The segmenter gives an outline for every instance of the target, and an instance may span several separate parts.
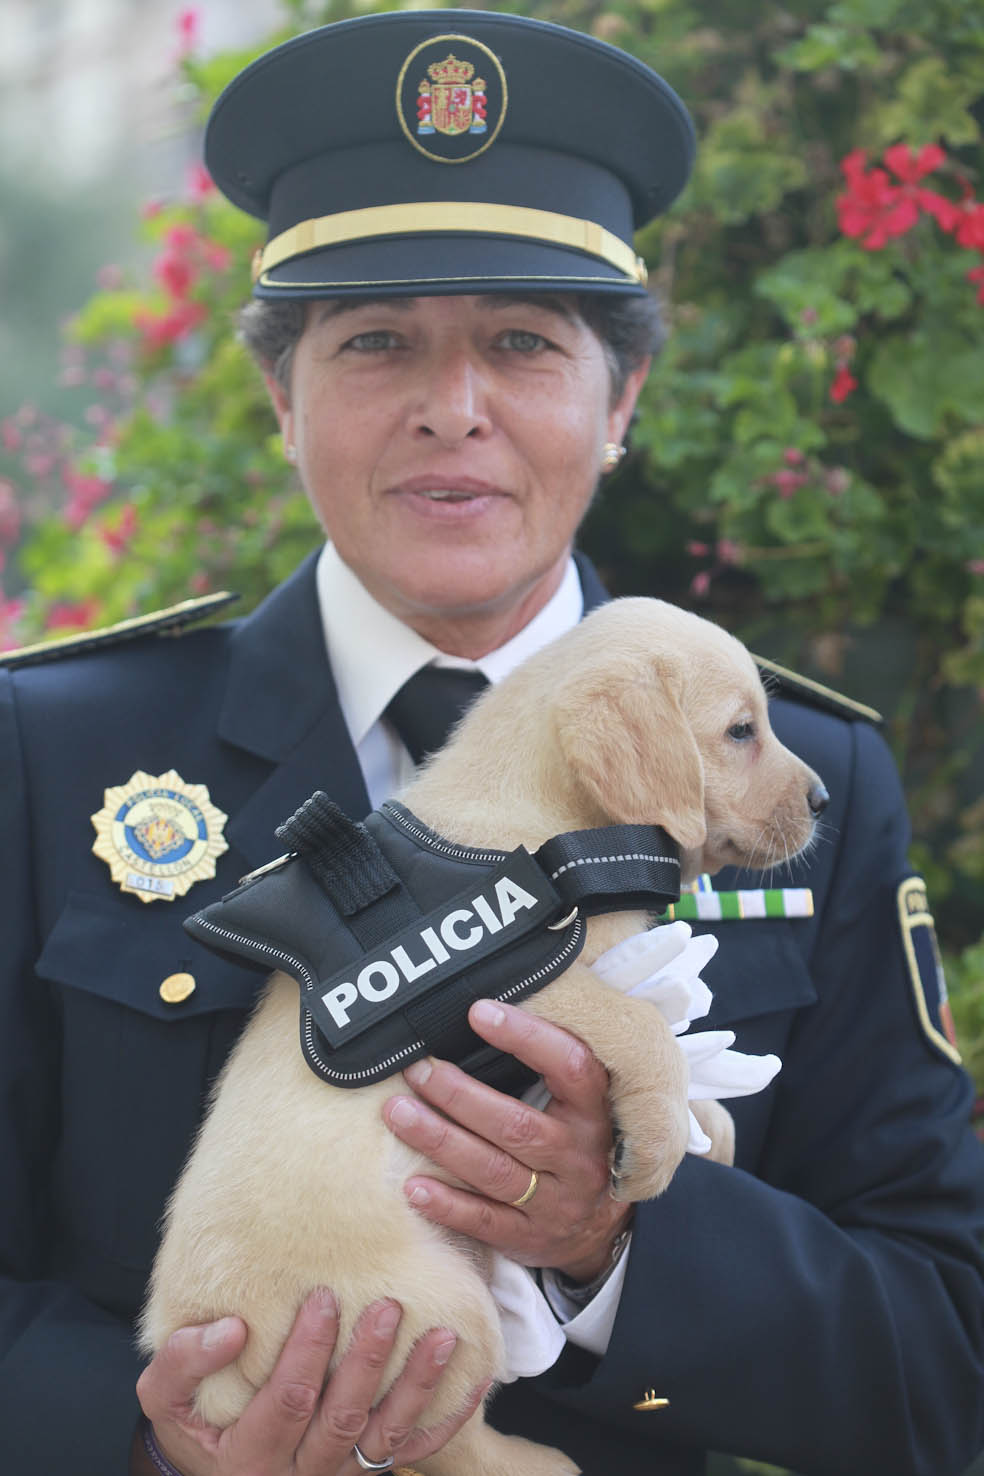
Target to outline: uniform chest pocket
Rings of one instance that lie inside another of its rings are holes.
[[[243,1024],[265,976],[208,954],[189,939],[181,927],[182,912],[124,897],[104,899],[72,893],[38,960],[35,971],[51,988],[60,1022],[60,1041],[51,1045],[60,1057],[61,1130],[54,1176],[54,1195],[60,1234],[127,1266],[145,1268],[153,1256],[160,1214],[190,1146],[210,1085]],[[176,975],[191,976],[182,987],[160,987]]]

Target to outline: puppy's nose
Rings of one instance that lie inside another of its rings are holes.
[[[810,788],[807,796],[809,808],[814,817],[819,817],[829,804],[830,797],[828,792],[820,781],[816,781]]]

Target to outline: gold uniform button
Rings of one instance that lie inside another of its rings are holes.
[[[159,995],[164,1002],[170,1004],[177,1004],[182,1002],[190,996],[196,989],[196,980],[190,973],[180,972],[166,977],[159,987]]]
[[[670,1402],[668,1399],[656,1396],[654,1389],[648,1389],[641,1400],[633,1404],[633,1409],[640,1411],[648,1411],[662,1409],[668,1407]]]

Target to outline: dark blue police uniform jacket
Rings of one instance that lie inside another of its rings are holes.
[[[735,1103],[738,1165],[729,1169],[688,1156],[664,1197],[638,1208],[624,1292],[608,1353],[600,1360],[572,1347],[546,1375],[504,1388],[491,1410],[493,1422],[563,1447],[590,1473],[698,1473],[708,1448],[744,1454],[811,1473],[943,1476],[960,1471],[984,1443],[981,1230],[984,1214],[982,1156],[967,1127],[971,1096],[967,1078],[930,1040],[919,1022],[894,907],[909,840],[900,788],[885,747],[871,727],[777,700],[775,728],[823,776],[833,798],[816,852],[790,879],[815,891],[814,918],[719,924],[720,952],[705,972],[717,998],[708,1026],[735,1025],[740,1050],[779,1053],[785,1066],[770,1090]],[[131,1328],[154,1254],[160,1213],[187,1151],[207,1094],[262,980],[192,945],[180,922],[278,851],[273,828],[318,786],[356,817],[369,806],[326,663],[311,560],[248,619],[171,638],[151,637],[0,676],[0,817],[3,835],[0,1180],[0,1467],[6,1476],[124,1476],[137,1409]],[[122,895],[91,848],[104,788],[174,768],[230,816],[217,876],[174,904]],[[157,986],[175,971],[191,971],[198,988],[179,1005],[162,1002]],[[648,1388],[671,1402],[658,1412],[633,1409]],[[589,605],[605,597],[590,568],[581,570]]]

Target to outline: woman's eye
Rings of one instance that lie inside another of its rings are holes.
[[[398,347],[398,340],[397,335],[389,330],[371,330],[355,335],[344,344],[344,348],[367,353],[384,351]]]
[[[755,726],[753,722],[749,721],[743,721],[735,724],[728,729],[728,736],[736,742],[743,742],[755,737]]]
[[[548,346],[548,341],[541,335],[533,331],[516,329],[507,331],[500,336],[499,343],[510,350],[523,354],[532,354]]]

